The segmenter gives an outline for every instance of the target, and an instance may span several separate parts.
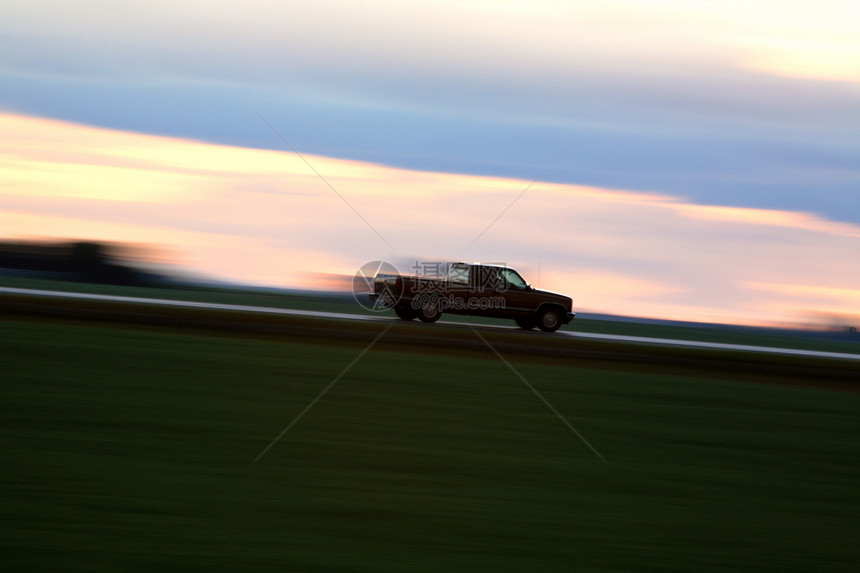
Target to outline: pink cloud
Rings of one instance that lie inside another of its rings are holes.
[[[530,182],[521,180],[412,171],[328,157],[305,157],[368,223],[364,222],[294,154],[234,147],[115,131],[0,113],[0,233],[5,238],[33,237],[82,238],[159,245],[180,255],[190,270],[227,280],[300,287],[329,285],[331,276],[350,275],[367,260],[479,260],[505,262],[520,269],[532,283],[571,295],[580,310],[697,320],[756,321],[792,321],[816,312],[855,314],[860,270],[855,260],[860,248],[860,228],[802,213],[689,204],[674,196],[570,185],[537,183],[499,219],[495,219]],[[489,223],[490,227],[471,249],[466,248]],[[392,253],[374,230],[396,248]]]

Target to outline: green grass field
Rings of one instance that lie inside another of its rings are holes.
[[[0,475],[0,562],[3,570],[111,570],[449,571],[692,570],[854,570],[860,559],[860,416],[860,394],[744,383],[720,378],[720,372],[665,374],[643,367],[618,368],[581,359],[521,360],[511,356],[510,362],[610,463],[606,466],[494,353],[434,351],[380,340],[255,465],[251,462],[375,338],[374,324],[363,341],[299,342],[285,337],[237,336],[143,327],[3,319],[0,346],[2,471]]]

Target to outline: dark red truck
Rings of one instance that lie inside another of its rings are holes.
[[[571,298],[555,293],[534,289],[514,269],[497,265],[470,264],[461,262],[450,265],[446,279],[431,278],[393,274],[376,274],[373,283],[373,291],[370,295],[378,308],[393,308],[398,317],[404,320],[418,319],[428,323],[436,322],[443,313],[513,319],[523,330],[537,327],[546,332],[554,332],[563,324],[568,324],[574,317]]]

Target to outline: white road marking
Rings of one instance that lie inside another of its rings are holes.
[[[329,312],[201,302],[80,293],[6,287],[0,287],[0,294],[13,294],[132,303],[139,304],[220,310],[347,320],[372,321],[389,321],[393,318],[386,316],[374,316]],[[835,359],[860,360],[860,354],[756,346],[722,343],[655,338],[634,336],[559,331],[554,335],[562,335],[574,338],[604,341],[722,350],[726,350]],[[510,330],[510,327],[443,321],[438,322],[445,325]]]
[[[842,353],[823,351],[769,347],[723,343],[652,338],[635,336],[585,333],[565,331],[559,333],[576,338],[593,339],[604,341],[628,342],[642,344],[653,344],[724,350],[731,350],[788,355],[843,359],[860,360],[860,354]]]
[[[260,313],[354,320],[390,320],[390,317],[380,317],[328,312],[251,306],[189,301],[108,295],[66,292],[5,287],[0,287],[0,293],[42,296],[60,298],[82,299],[150,305],[167,306]]]

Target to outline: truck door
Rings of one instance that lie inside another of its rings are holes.
[[[469,302],[470,306],[470,311],[479,311],[491,308],[490,301],[492,297],[496,296],[498,281],[498,267],[474,265],[471,267],[472,275],[472,285]]]
[[[499,282],[498,295],[504,298],[506,309],[518,311],[535,311],[534,291],[526,282],[515,270],[508,268],[501,268],[499,271]]]
[[[449,269],[446,284],[446,294],[447,302],[450,310],[455,311],[459,308],[465,308],[470,295],[472,281],[471,274],[472,269],[470,265],[460,264],[454,264]]]

